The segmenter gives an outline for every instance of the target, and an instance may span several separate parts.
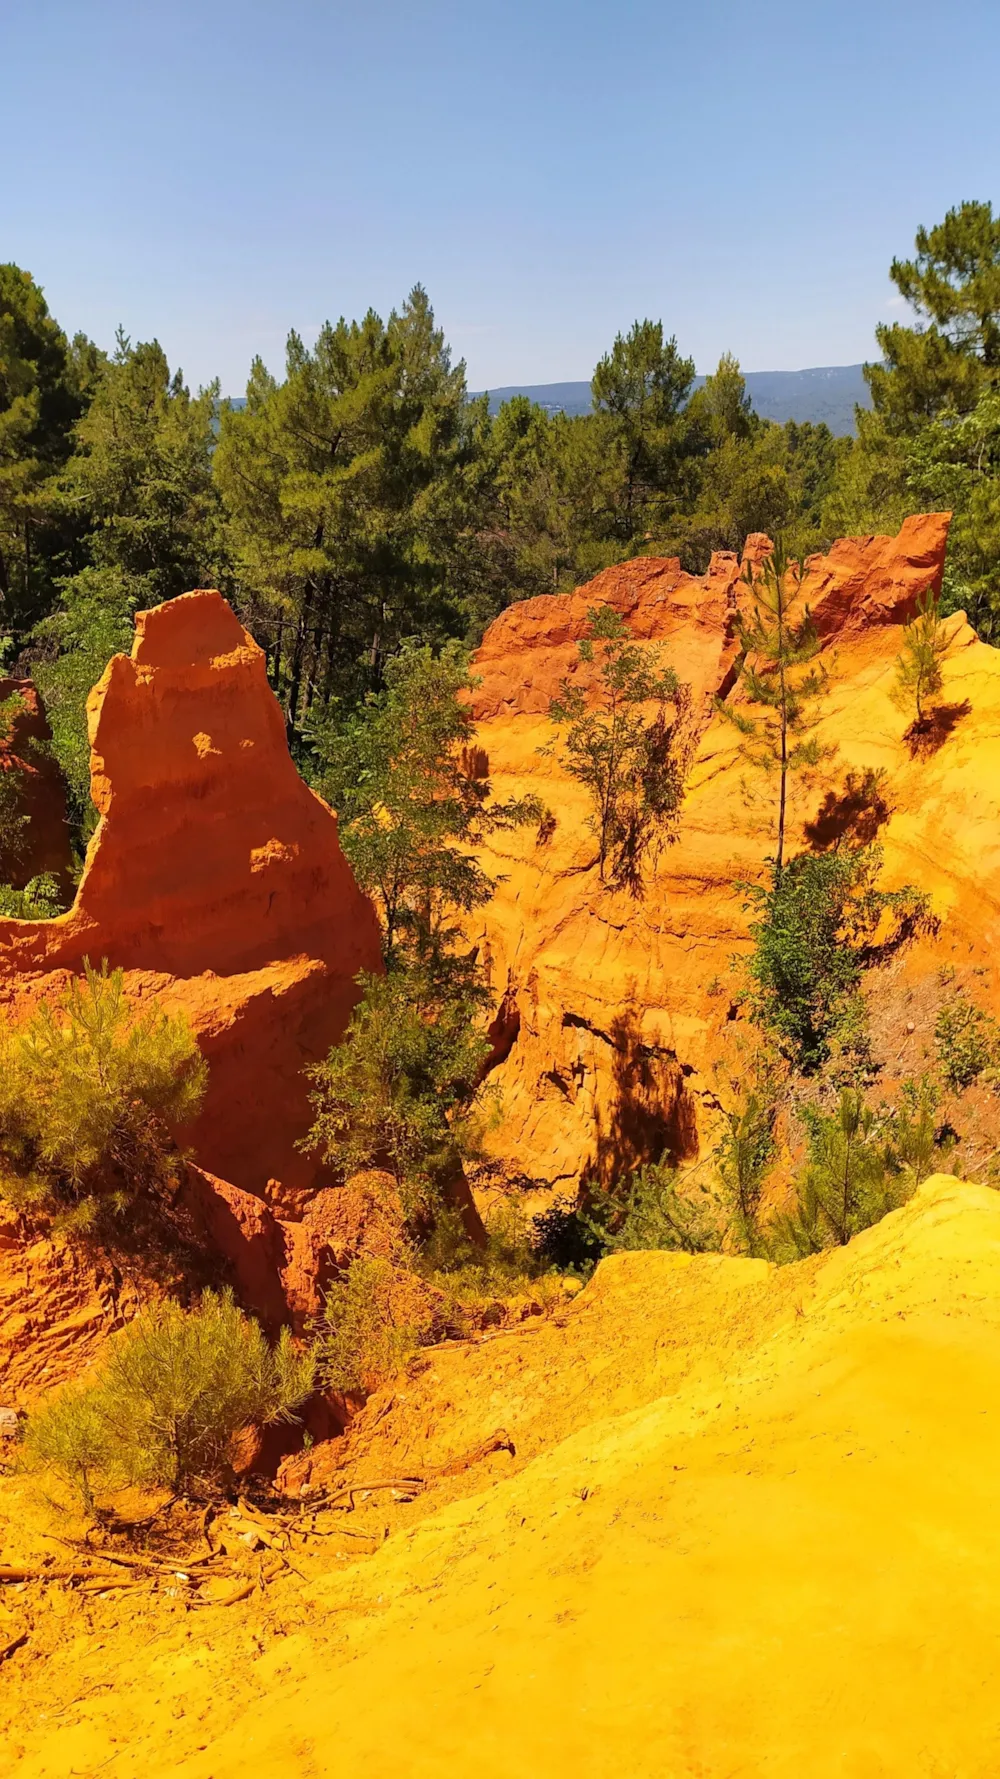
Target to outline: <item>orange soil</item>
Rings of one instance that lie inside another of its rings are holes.
[[[994,1481],[1000,1458],[1000,1196],[938,1175],[909,1204],[843,1250],[777,1271],[760,1262],[636,1253],[606,1261],[585,1291],[551,1322],[431,1355],[424,1370],[372,1401],[354,1438],[357,1469],[371,1478],[402,1458],[462,1452],[488,1423],[507,1425],[519,1455],[498,1454],[407,1508],[374,1496],[350,1522],[395,1528],[375,1557],[338,1560],[336,1539],[296,1559],[304,1569],[245,1605],[187,1614],[179,1601],[80,1601],[57,1585],[5,1594],[0,1646],[23,1625],[30,1639],[0,1670],[6,1766],[13,1779],[109,1774],[110,1779],[329,1779],[531,1775],[532,1779],[768,1775],[781,1779],[898,1775],[983,1779],[996,1772],[1000,1709],[994,1681],[1000,1552]],[[0,1490],[4,1560],[44,1548],[24,1483]]]

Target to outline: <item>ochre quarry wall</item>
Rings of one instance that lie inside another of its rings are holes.
[[[56,759],[44,748],[52,736],[38,691],[29,679],[0,678],[0,704],[16,696],[20,705],[10,725],[9,739],[0,740],[0,771],[17,773],[19,812],[28,819],[27,826],[18,832],[14,845],[0,851],[0,880],[20,888],[37,875],[48,873],[56,876],[65,893],[70,887],[71,854],[64,785]]]
[[[295,1146],[309,1127],[308,1085],[301,1072],[339,1039],[358,995],[357,972],[381,969],[375,910],[357,887],[341,851],[335,814],[303,783],[288,753],[281,710],[267,683],[264,655],[217,591],[195,591],[137,616],[133,654],[114,658],[88,701],[93,795],[100,817],[74,905],[65,916],[46,923],[0,922],[0,996],[18,1017],[89,959],[125,969],[130,996],[157,995],[167,1010],[187,1013],[210,1066],[210,1083],[201,1117],[185,1136],[201,1165],[242,1189],[262,1193],[273,1178],[294,1189],[316,1183],[317,1163]]]
[[[737,602],[746,595],[735,557],[717,554],[703,579],[683,574],[677,562],[645,559],[610,569],[573,594],[544,596],[511,607],[489,628],[475,662],[477,738],[488,758],[497,797],[537,793],[555,815],[555,829],[498,835],[482,853],[483,864],[498,880],[495,897],[469,927],[486,961],[498,1014],[495,1030],[504,1113],[490,1142],[508,1172],[550,1188],[569,1189],[590,1169],[609,1176],[652,1154],[689,1160],[703,1148],[719,1106],[713,1069],[729,1037],[729,959],[746,944],[746,920],[736,883],[758,876],[773,846],[774,785],[745,767],[734,728],[714,711],[717,697],[734,701]],[[830,676],[818,736],[837,750],[808,786],[800,783],[792,799],[792,847],[831,845],[857,815],[847,778],[868,768],[884,772],[884,809],[874,813],[888,884],[912,882],[929,892],[943,928],[936,944],[993,963],[1000,924],[1000,653],[977,640],[960,614],[949,620],[953,646],[944,668],[944,731],[919,755],[905,736],[909,720],[890,700],[903,628],[924,590],[941,585],[949,514],[909,518],[897,536],[843,540],[809,563],[808,598],[823,644],[821,660]],[[575,644],[585,631],[588,607],[612,604],[691,688],[691,758],[678,836],[650,870],[642,899],[600,885],[586,793],[560,764],[560,732],[547,717],[548,703],[567,672],[586,685],[593,670],[579,664]],[[746,554],[758,560],[769,545],[752,536]]]

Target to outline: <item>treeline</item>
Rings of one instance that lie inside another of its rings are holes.
[[[834,536],[895,527],[908,510],[949,507],[957,512],[943,610],[965,606],[984,637],[1000,633],[1000,389],[1000,224],[988,203],[966,203],[917,237],[915,258],[892,263],[891,276],[918,319],[877,328],[881,360],[867,369],[874,409],[858,413],[859,439],[834,439],[824,425],[772,424],[754,415],[737,361],[726,354],[702,388],[692,394],[695,366],[657,321],[636,321],[594,368],[592,414],[570,418],[515,397],[491,417],[485,396],[470,401],[463,363],[456,364],[419,285],[397,313],[324,326],[312,350],[290,333],[283,377],[254,362],[242,408],[222,402],[217,383],[193,395],[156,342],[134,344],[120,331],[111,353],[58,327],[31,275],[10,264],[0,268],[0,592],[7,661],[33,673],[44,691],[81,825],[89,818],[83,700],[112,652],[128,643],[133,611],[201,584],[219,585],[264,647],[296,750],[315,716],[350,712],[385,684],[385,664],[407,638],[437,649],[449,638],[471,643],[510,600],[576,585],[609,564],[638,554],[676,554],[690,571],[703,571],[714,548],[738,549],[754,529],[781,536],[790,555],[825,546]]]
[[[417,287],[398,313],[324,326],[312,350],[291,333],[280,379],[255,361],[241,408],[222,402],[217,384],[193,395],[156,342],[133,344],[121,331],[111,353],[59,329],[32,277],[11,264],[0,269],[0,591],[8,660],[33,673],[43,690],[81,823],[88,809],[84,700],[112,652],[128,644],[133,611],[202,584],[219,585],[264,647],[294,747],[318,712],[348,712],[385,684],[385,664],[407,638],[437,649],[450,638],[472,643],[510,600],[574,585],[608,564],[638,553],[677,553],[692,570],[705,567],[713,547],[739,548],[749,529],[785,530],[806,548],[822,541],[822,512],[848,445],[820,426],[777,426],[754,416],[737,363],[729,357],[693,396],[694,366],[657,322],[638,322],[595,367],[592,415],[555,416],[519,397],[490,416],[486,397],[469,400],[463,363],[455,366],[424,291]]]

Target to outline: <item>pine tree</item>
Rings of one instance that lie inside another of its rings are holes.
[[[778,778],[777,828],[775,862],[779,878],[784,864],[790,777],[818,766],[831,750],[821,746],[814,734],[813,703],[826,687],[826,674],[814,664],[822,646],[805,599],[805,571],[802,562],[790,562],[779,542],[759,566],[747,563],[743,578],[752,602],[751,612],[739,621],[739,638],[742,651],[737,670],[746,705],[719,701],[717,711],[739,731],[742,755],[751,767]]]
[[[896,663],[896,680],[893,696],[898,707],[905,710],[912,702],[915,706],[917,725],[924,723],[926,702],[936,697],[943,687],[942,665],[949,651],[952,638],[940,616],[940,599],[929,589],[919,600],[916,617],[906,628],[900,653]]]

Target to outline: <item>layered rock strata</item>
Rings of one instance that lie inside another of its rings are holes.
[[[491,1142],[507,1173],[546,1188],[571,1190],[587,1172],[610,1178],[651,1156],[690,1161],[703,1149],[719,1103],[712,1072],[730,1035],[729,961],[746,943],[747,916],[735,885],[758,876],[773,846],[773,784],[747,767],[735,728],[716,713],[716,699],[738,704],[736,614],[749,596],[735,556],[716,555],[706,577],[685,576],[676,561],[642,560],[612,568],[575,593],[537,598],[508,608],[488,631],[475,661],[477,733],[498,797],[538,794],[555,817],[538,831],[497,835],[481,856],[497,894],[469,928],[487,964],[498,1011],[495,1080],[503,1091],[504,1119]],[[944,668],[946,720],[940,746],[918,756],[892,696],[902,631],[923,591],[940,586],[949,515],[909,518],[897,536],[843,540],[809,563],[807,596],[820,637],[829,687],[820,705],[819,739],[836,750],[819,773],[795,788],[791,845],[833,845],[852,820],[851,774],[884,773],[884,816],[875,811],[888,884],[911,881],[930,892],[936,911],[987,951],[1000,935],[1000,870],[995,837],[1000,828],[1000,777],[993,757],[1000,725],[1000,652],[979,642],[960,616],[949,620],[953,644]],[[564,675],[588,689],[595,671],[579,661],[576,642],[587,633],[587,609],[607,603],[620,612],[643,648],[655,649],[691,689],[690,763],[679,831],[649,870],[641,898],[600,883],[587,793],[565,770],[559,731],[546,715]],[[745,559],[759,562],[769,542],[752,536]]]

